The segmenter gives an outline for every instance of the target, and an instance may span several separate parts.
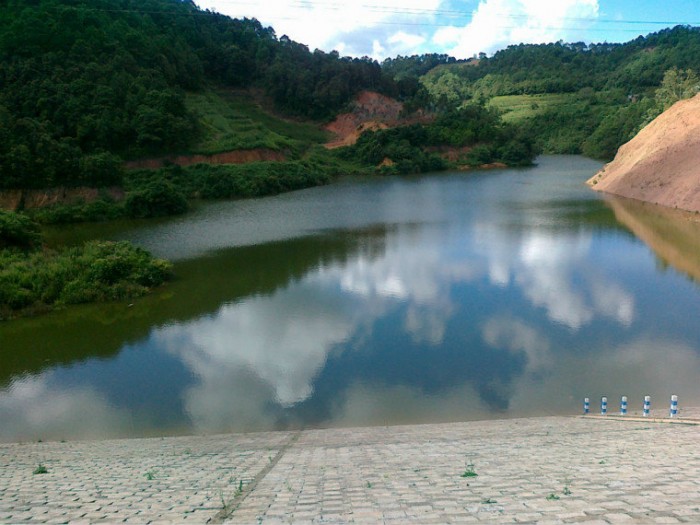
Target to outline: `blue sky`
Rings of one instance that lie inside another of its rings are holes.
[[[466,58],[481,52],[490,54],[511,44],[552,42],[560,40],[567,42],[624,42],[678,24],[700,25],[700,2],[695,0],[383,0],[213,0],[195,0],[200,7],[236,17],[253,17],[274,28],[278,36],[287,35],[294,40],[325,51],[337,50],[343,55],[370,56],[379,60],[388,57],[430,52],[447,53],[459,58]]]

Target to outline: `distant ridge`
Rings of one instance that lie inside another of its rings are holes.
[[[679,101],[644,128],[631,140],[620,148],[614,160],[608,164],[587,182],[596,190],[670,207],[696,212],[700,212],[700,94],[690,99]]]

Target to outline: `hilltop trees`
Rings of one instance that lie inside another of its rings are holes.
[[[112,184],[120,181],[120,159],[167,152],[186,151],[198,135],[197,123],[184,104],[185,92],[206,89],[211,83],[236,88],[258,87],[270,95],[279,109],[299,116],[322,119],[331,117],[361,89],[391,87],[394,81],[383,76],[379,64],[369,59],[340,58],[337,53],[314,52],[284,36],[278,39],[273,29],[264,27],[256,20],[237,20],[197,8],[190,0],[10,0],[0,3],[0,143],[0,188]]]

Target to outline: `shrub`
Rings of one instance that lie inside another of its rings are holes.
[[[55,252],[47,250],[24,252],[14,249],[0,250],[0,319],[24,309],[44,310],[54,306],[80,303],[129,299],[140,296],[167,280],[171,270],[170,264],[163,260],[155,259],[147,252],[126,242],[103,242],[93,241],[82,246]]]
[[[0,248],[9,248],[13,247],[23,249],[32,249],[38,247],[41,242],[41,236],[38,225],[28,217],[22,214],[0,210]]]
[[[166,180],[160,180],[154,179],[142,188],[128,194],[125,203],[125,209],[128,216],[135,218],[157,217],[160,216],[175,215],[183,213],[188,210],[188,204],[186,199],[182,192],[177,189],[173,184]]]

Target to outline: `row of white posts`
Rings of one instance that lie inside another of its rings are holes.
[[[669,417],[674,418],[678,413],[678,395],[672,395],[670,404]],[[651,400],[650,396],[644,396],[643,411],[642,413],[644,417],[648,417],[649,415]],[[622,396],[620,406],[620,415],[627,415],[628,400],[627,396]],[[601,415],[607,415],[607,411],[608,399],[604,395],[601,399]],[[589,398],[584,398],[584,402],[583,406],[585,415],[590,413],[590,402]]]

